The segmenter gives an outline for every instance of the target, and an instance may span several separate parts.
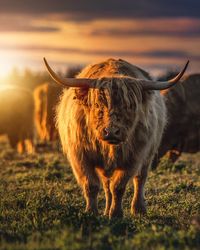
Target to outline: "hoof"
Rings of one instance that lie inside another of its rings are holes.
[[[147,213],[145,201],[133,201],[131,208],[131,214],[135,216],[137,215],[141,215],[141,214],[143,215]]]
[[[123,211],[121,210],[117,210],[111,209],[109,213],[109,219],[116,218],[122,218],[123,216]]]
[[[86,207],[85,212],[96,216],[98,215],[98,209],[96,208],[87,208]]]
[[[109,209],[106,209],[104,212],[104,216],[107,216],[108,218],[109,214]]]

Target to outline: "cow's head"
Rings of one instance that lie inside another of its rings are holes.
[[[148,90],[161,90],[166,89],[174,85],[183,75],[188,65],[188,61],[184,68],[176,77],[169,81],[165,82],[159,82],[148,80],[134,78],[126,76],[120,76],[96,79],[86,78],[61,78],[52,70],[44,58],[45,63],[50,74],[55,81],[66,87],[71,87],[75,88],[75,98],[79,100],[82,105],[86,105],[86,107],[89,112],[88,120],[92,130],[95,134],[97,139],[108,143],[117,145],[123,142],[128,138],[129,134],[137,124],[140,107],[146,100]]]
[[[130,131],[133,129],[134,125],[137,121],[139,104],[142,103],[142,96],[141,85],[135,84],[131,78],[123,77],[114,77],[112,78],[103,78],[99,79],[94,83],[94,87],[89,89],[87,96],[87,105],[89,112],[89,123],[92,127],[92,131],[95,132],[96,138],[105,142],[116,145],[122,142],[126,141]]]

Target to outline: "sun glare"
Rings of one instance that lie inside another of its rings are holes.
[[[1,53],[0,62],[0,79],[7,77],[13,70],[13,69],[22,70],[26,67],[27,63],[26,62],[26,58],[21,54],[17,52],[13,51],[4,51],[0,49],[0,55]]]
[[[12,53],[5,53],[5,52],[0,50],[1,57],[0,58],[0,78],[5,77],[13,68],[17,66],[16,63],[16,58],[15,58],[10,54]]]
[[[0,58],[0,78],[3,77],[4,77],[11,71],[12,67],[10,66],[10,62],[8,61],[7,60],[3,62],[3,58],[2,61]]]

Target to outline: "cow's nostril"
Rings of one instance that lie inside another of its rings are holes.
[[[120,133],[120,129],[119,128],[115,130],[115,135],[117,135],[117,137]]]
[[[109,135],[109,131],[108,128],[104,128],[103,130],[104,136],[108,136]]]

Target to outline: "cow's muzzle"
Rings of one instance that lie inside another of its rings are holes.
[[[104,128],[102,131],[102,140],[106,141],[107,143],[116,145],[122,142],[123,140],[122,132],[120,128],[118,127],[111,127],[107,128]]]

